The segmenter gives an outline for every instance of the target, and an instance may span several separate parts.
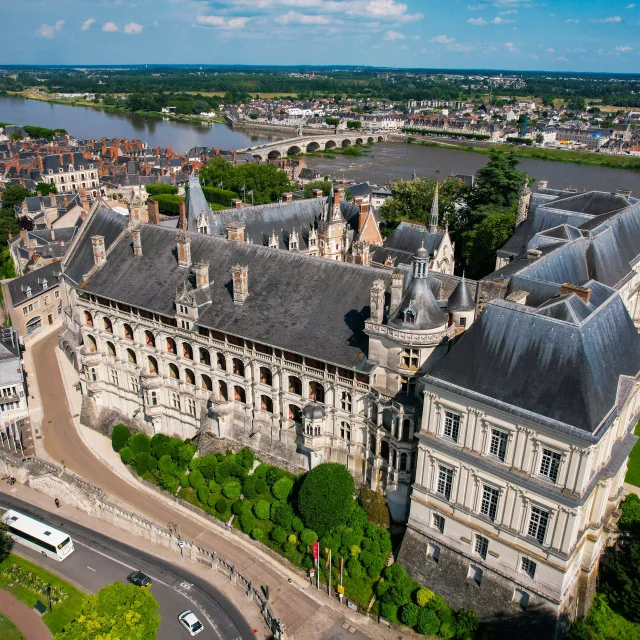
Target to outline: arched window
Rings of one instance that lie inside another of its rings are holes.
[[[154,357],[150,356],[149,355],[148,360],[149,375],[157,375],[158,373],[158,366],[157,361]]]
[[[407,455],[406,453],[402,453],[400,457],[400,466],[399,470],[402,471],[406,471],[407,469]]]
[[[241,403],[246,403],[246,395],[245,391],[242,387],[238,386],[234,386],[234,400]]]
[[[201,377],[202,383],[202,388],[207,391],[213,391],[212,378],[206,375],[202,375]]]
[[[187,359],[193,360],[193,350],[190,344],[185,342],[182,346],[183,346],[183,357]]]
[[[176,355],[177,353],[177,349],[175,341],[171,338],[167,338],[166,340],[167,348],[167,352],[171,354]]]
[[[105,316],[104,321],[104,327],[105,331],[109,333],[113,333],[113,329],[111,320]]]
[[[302,394],[302,385],[301,381],[298,377],[294,376],[289,376],[289,382],[288,391],[293,394],[301,396]]]
[[[312,380],[309,384],[309,398],[317,402],[324,403],[324,388],[321,383]]]
[[[224,355],[225,354],[217,353],[216,358],[217,365],[218,369],[220,369],[224,371],[226,371],[226,359]]]
[[[273,402],[272,400],[269,396],[263,395],[261,397],[261,409],[269,413],[273,413]]]
[[[265,385],[272,386],[272,373],[270,369],[266,367],[260,367],[260,382]]]
[[[233,368],[233,373],[236,375],[244,377],[245,373],[244,363],[239,359],[234,357],[232,362]]]
[[[97,351],[97,344],[95,338],[91,335],[87,335],[87,346],[90,353],[96,353]]]
[[[85,320],[85,324],[90,327],[94,326],[92,314],[88,311],[84,311]]]
[[[200,348],[199,352],[200,356],[200,363],[205,365],[209,367],[211,363],[210,354],[208,350],[204,348]]]
[[[351,439],[351,425],[348,423],[343,421],[341,424],[340,434],[342,439],[345,440],[350,441]]]
[[[107,351],[107,355],[112,357],[116,357],[116,351],[115,347],[113,343],[109,341],[106,342]]]
[[[185,379],[188,385],[189,384],[195,386],[196,382],[195,378],[195,374],[192,370],[187,368],[186,370],[185,368]]]
[[[169,369],[170,377],[174,379],[180,379],[179,371],[178,367],[175,364],[171,363],[169,365]]]
[[[302,418],[301,408],[295,405],[291,404],[289,406],[288,413],[289,419],[294,421],[301,424]]]
[[[408,418],[403,421],[402,430],[402,440],[407,441],[409,440],[409,437],[411,422]]]
[[[137,364],[137,358],[135,352],[131,349],[127,349],[127,354],[128,362],[133,364]]]
[[[226,383],[223,381],[219,381],[219,388],[220,396],[224,401],[228,401],[228,392]]]
[[[128,324],[124,323],[123,327],[124,331],[124,335],[125,339],[130,340],[134,340],[134,335],[132,327]]]
[[[155,348],[156,344],[154,335],[151,331],[147,330],[145,332],[145,340],[146,346],[150,347]]]
[[[415,324],[415,313],[411,310],[406,310],[405,313],[405,324],[409,324],[411,325]]]
[[[352,398],[350,393],[343,391],[341,395],[341,406],[342,410],[351,413],[352,409]]]

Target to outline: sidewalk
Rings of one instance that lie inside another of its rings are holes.
[[[27,640],[53,640],[53,636],[37,612],[20,601],[7,591],[0,590],[0,612],[8,618],[17,628]]]

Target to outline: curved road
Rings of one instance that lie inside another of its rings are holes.
[[[179,524],[182,537],[199,542],[235,564],[237,568],[255,584],[269,586],[271,604],[275,614],[284,624],[289,635],[310,618],[322,605],[291,584],[277,571],[231,540],[225,538],[195,522],[149,494],[128,483],[93,455],[80,438],[73,422],[55,352],[58,336],[54,333],[33,344],[32,353],[43,411],[42,429],[44,436],[44,447],[49,456],[81,476],[103,488],[106,492],[127,504],[135,511],[164,526],[169,522],[175,522]]]
[[[116,580],[126,582],[127,575],[136,569],[141,570],[153,580],[151,589],[160,605],[161,623],[157,640],[176,640],[183,637],[188,639],[188,633],[177,620],[177,616],[186,609],[193,610],[205,627],[205,633],[200,637],[221,640],[235,640],[254,638],[252,630],[235,606],[218,590],[207,582],[164,561],[125,544],[29,504],[6,494],[0,494],[0,506],[14,509],[64,531],[72,536],[75,551],[61,562],[49,558],[19,543],[15,543],[15,550],[21,555],[28,557],[93,593]]]

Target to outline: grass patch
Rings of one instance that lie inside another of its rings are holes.
[[[626,482],[632,485],[640,487],[640,441],[638,441],[633,448],[630,454],[627,473],[625,479]],[[634,434],[640,436],[640,422],[635,426]]]
[[[18,584],[3,572],[13,565],[34,574],[34,580],[40,580],[66,593],[66,598],[53,606],[51,613],[47,612],[43,617],[43,620],[54,636],[61,632],[63,628],[78,616],[87,597],[84,593],[48,571],[14,554],[10,554],[0,565],[0,588],[4,589],[31,608],[32,608],[39,599],[43,604],[48,605],[47,596],[30,589],[24,582]]]
[[[24,637],[10,620],[4,616],[0,614],[0,640],[24,640]]]

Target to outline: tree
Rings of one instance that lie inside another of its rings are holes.
[[[89,597],[83,606],[80,615],[57,636],[61,640],[103,640],[107,638],[134,640],[154,640],[160,625],[159,604],[148,588],[116,582],[105,587],[96,594]]]
[[[600,577],[600,590],[606,596],[611,608],[629,620],[640,623],[640,543],[630,539],[620,539],[616,547],[608,549],[601,564]]]
[[[381,527],[388,528],[390,524],[389,510],[387,505],[387,501],[384,495],[377,491],[371,490],[363,484],[358,491],[358,502],[365,510],[370,521]]]
[[[440,627],[440,620],[435,612],[431,609],[420,609],[418,613],[418,619],[416,629],[420,634],[430,636],[435,635]]]
[[[27,189],[20,185],[11,185],[2,192],[2,209],[14,209],[17,205],[21,204],[24,199],[30,195],[30,193]]]
[[[359,120],[348,120],[346,124],[347,128],[353,130],[360,130],[362,127],[362,122]]]
[[[316,531],[321,535],[346,522],[350,512],[353,508],[354,502],[355,483],[353,477],[344,465],[337,463],[322,463],[309,472],[304,478],[298,499],[298,508],[302,519],[306,527]]]
[[[150,184],[145,187],[146,192],[150,195],[154,196],[162,194],[176,195],[178,193],[178,189],[176,186],[168,184]]]
[[[340,123],[340,118],[336,117],[326,117],[325,119],[325,123],[330,126],[338,126]]]
[[[35,191],[36,193],[40,193],[43,197],[44,196],[57,193],[57,189],[55,185],[44,182],[39,182],[36,184]]]
[[[1,522],[0,523],[0,562],[3,562],[9,555],[13,547],[14,542],[12,538],[7,534],[8,529],[7,525]]]
[[[333,183],[328,180],[319,180],[308,183],[304,188],[304,197],[308,199],[313,197],[313,189],[321,189],[323,193],[323,196],[327,197],[333,187]]]
[[[282,477],[273,484],[272,489],[272,493],[277,500],[281,501],[285,501],[288,497],[293,487],[293,480],[287,477]]]

